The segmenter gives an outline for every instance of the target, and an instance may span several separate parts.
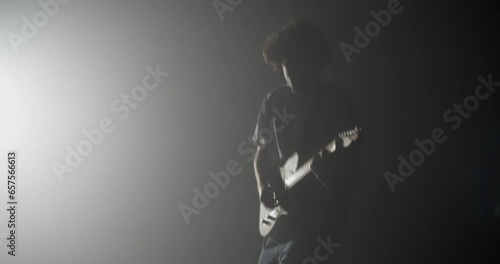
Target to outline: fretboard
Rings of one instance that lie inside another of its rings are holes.
[[[285,187],[287,190],[290,189],[304,178],[307,174],[311,172],[311,167],[313,160],[313,158],[311,158],[302,165],[297,171],[285,178]]]

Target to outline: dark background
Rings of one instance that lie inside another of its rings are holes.
[[[245,0],[220,20],[210,0],[72,1],[63,7],[37,35],[15,53],[7,37],[0,41],[0,103],[2,125],[0,151],[18,150],[20,166],[19,257],[7,259],[8,263],[164,263],[172,264],[211,263],[257,263],[262,240],[258,230],[258,197],[252,164],[236,148],[253,133],[262,97],[285,80],[264,63],[261,52],[265,37],[295,16],[319,26],[331,46],[331,61],[321,77],[349,91],[357,101],[365,136],[364,157],[359,163],[363,170],[362,182],[355,193],[345,242],[337,263],[499,263],[500,189],[498,149],[500,145],[499,95],[495,92],[454,131],[443,119],[443,113],[474,93],[480,75],[500,82],[498,9],[493,1],[401,0],[403,8],[369,45],[347,63],[339,47],[342,41],[353,44],[355,26],[363,28],[372,18],[369,11],[386,9],[388,0]],[[399,154],[405,157],[416,148],[413,140],[428,138],[436,127],[443,128],[449,138],[392,193],[383,176],[386,171],[397,172]],[[73,172],[65,174],[62,184],[55,178],[51,163],[64,162],[67,146],[75,147],[84,137],[81,130],[95,128],[103,117],[111,118],[117,126]],[[192,205],[193,188],[201,189],[212,180],[208,173],[223,170],[231,159],[239,162],[243,168],[198,215],[193,215],[187,225],[179,209],[180,204]],[[110,103],[139,84],[146,73],[146,66],[157,66],[171,75],[122,121],[110,109]],[[29,17],[41,9],[36,1],[5,0],[0,3],[0,34],[21,33],[23,15]],[[6,234],[6,226],[1,225],[0,233]]]
[[[337,45],[342,41],[353,44],[354,26],[363,27],[372,18],[368,11],[386,8],[387,1],[245,1],[232,12],[226,12],[224,22],[212,21],[202,26],[191,44],[193,54],[200,62],[183,72],[194,77],[189,85],[195,94],[182,103],[199,108],[195,117],[186,118],[184,146],[179,151],[180,159],[201,160],[207,167],[178,170],[183,171],[178,199],[189,202],[192,197],[191,187],[201,187],[209,181],[207,171],[223,169],[227,161],[234,159],[244,164],[242,174],[232,178],[230,185],[179,233],[178,247],[184,254],[178,259],[183,263],[256,263],[260,248],[260,239],[257,226],[258,202],[252,166],[236,150],[236,146],[252,133],[261,99],[270,89],[280,84],[284,80],[263,63],[260,52],[265,36],[295,15],[319,26],[331,44],[332,62],[325,74],[330,82],[339,84],[352,93],[358,102],[366,135],[365,155],[362,164],[364,171],[362,183],[355,196],[347,241],[339,258],[340,263],[435,263],[466,262],[483,263],[493,261],[495,240],[498,249],[499,204],[498,159],[498,95],[494,94],[454,132],[443,120],[442,113],[474,92],[478,76],[493,73],[493,80],[500,80],[498,58],[498,10],[490,1],[401,1],[404,8],[359,55],[353,55],[351,64],[347,63]],[[397,171],[397,155],[407,156],[416,147],[412,141],[429,137],[435,127],[442,127],[449,137],[405,182],[396,186],[396,193],[391,193],[383,177],[385,170]],[[215,12],[209,8],[203,12]]]

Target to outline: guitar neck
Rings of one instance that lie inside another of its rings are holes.
[[[284,182],[285,183],[285,187],[287,190],[290,189],[303,179],[306,176],[311,172],[311,167],[314,157],[312,157],[307,161],[294,173],[286,178]]]
[[[311,166],[313,162],[314,156],[308,160],[293,173],[284,179],[285,187],[287,190],[290,189],[303,179],[312,171]],[[357,126],[354,129],[348,130],[341,133],[326,146],[325,145],[325,149],[332,154],[336,148],[335,142],[339,142],[340,139],[342,139],[342,148],[348,147],[353,141],[357,140],[361,128]]]

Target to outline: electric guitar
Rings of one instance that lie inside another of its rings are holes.
[[[266,206],[262,200],[260,201],[259,230],[262,237],[267,236],[271,231],[281,216],[288,214],[291,209],[291,204],[285,199],[279,199],[278,197],[284,197],[284,195],[299,182],[312,172],[311,166],[314,160],[314,156],[307,160],[302,166],[298,167],[299,156],[295,151],[287,160],[284,165],[280,167],[280,172],[284,187],[284,193],[277,194],[272,188],[263,191],[263,195],[267,195],[274,202]],[[321,148],[318,154],[322,155],[324,149],[329,153],[333,153],[339,144],[343,143],[341,147],[346,148],[358,139],[361,128],[356,126],[355,128],[341,133],[329,143],[325,147]]]

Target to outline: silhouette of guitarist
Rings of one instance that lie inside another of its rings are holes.
[[[291,22],[267,38],[263,51],[264,61],[278,71],[282,71],[286,84],[276,88],[267,94],[262,102],[253,139],[257,147],[254,165],[260,202],[269,207],[279,204],[293,208],[288,215],[281,217],[272,230],[263,240],[261,254],[259,260],[259,264],[284,263],[331,263],[342,242],[349,207],[353,190],[359,178],[361,144],[360,139],[346,148],[337,147],[336,152],[319,151],[340,133],[359,125],[357,109],[353,98],[346,92],[333,86],[323,83],[319,79],[319,73],[329,61],[330,49],[319,30],[310,24],[303,22]],[[286,192],[279,168],[293,152],[299,153],[299,165],[313,156],[312,172],[292,189]],[[283,120],[284,115],[290,118]]]

